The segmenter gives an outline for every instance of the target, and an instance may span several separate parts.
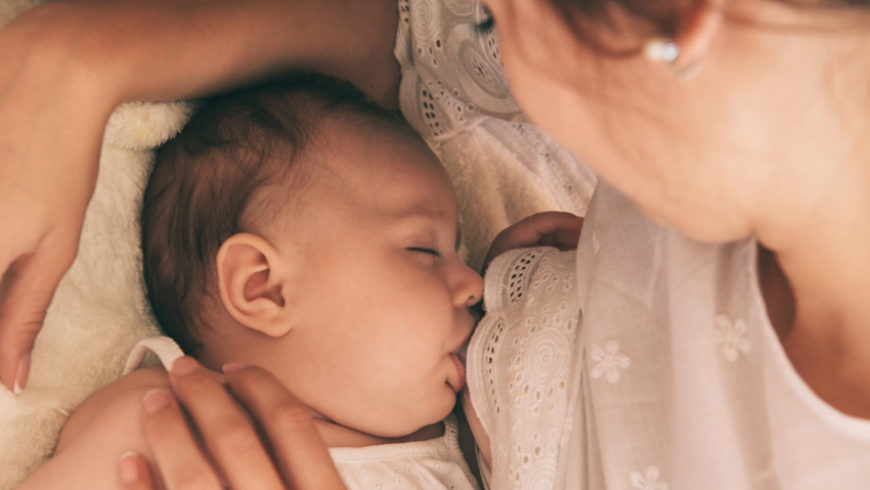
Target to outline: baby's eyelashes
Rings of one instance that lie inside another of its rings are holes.
[[[440,252],[432,248],[424,247],[409,247],[408,249],[409,251],[418,252],[431,255],[435,257],[441,257],[442,255]]]

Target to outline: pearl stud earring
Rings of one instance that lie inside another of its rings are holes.
[[[645,42],[643,46],[643,54],[646,59],[652,62],[674,63],[679,57],[680,51],[679,47],[673,39],[667,38],[655,37]]]
[[[691,78],[699,72],[701,67],[700,58],[689,63],[680,63],[680,46],[671,38],[656,37],[650,39],[643,44],[642,51],[644,58],[651,62],[667,64],[678,78],[685,80]]]

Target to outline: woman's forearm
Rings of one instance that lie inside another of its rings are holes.
[[[87,85],[110,106],[129,100],[162,100],[194,97],[295,69],[315,70],[351,81],[385,105],[391,105],[398,78],[398,67],[392,56],[397,17],[395,0],[135,0],[80,0],[49,3],[26,12],[9,27],[22,41],[20,46],[39,59],[42,69],[53,66],[58,77],[69,71],[70,78],[57,78],[56,83],[72,82]]]

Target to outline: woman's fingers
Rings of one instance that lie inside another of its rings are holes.
[[[19,395],[26,386],[30,368],[30,353],[45,318],[46,312],[58,284],[75,256],[76,242],[50,244],[39,243],[37,250],[22,256],[9,263],[3,264],[0,286],[0,379],[6,387]]]
[[[143,398],[143,426],[146,440],[152,451],[157,471],[166,489],[182,489],[193,488],[206,490],[210,489],[219,490],[223,488],[217,475],[208,459],[204,456],[194,437],[182,412],[171,393],[163,389],[152,389]]]
[[[563,226],[558,227],[542,236],[540,242],[543,245],[553,246],[562,250],[568,250],[576,248],[579,240],[583,222],[583,218],[576,218]]]
[[[270,441],[276,462],[286,481],[295,489],[345,489],[309,411],[268,371],[252,366],[234,364],[225,367],[226,383],[238,399],[244,404],[259,423]]]
[[[121,456],[118,468],[118,474],[121,484],[120,488],[127,490],[154,490],[157,488],[154,483],[149,471],[146,461],[139,455],[133,452],[127,452]]]
[[[538,244],[545,239],[553,240],[551,244],[563,243],[564,239],[574,236],[578,238],[584,218],[565,212],[542,212],[530,216],[513,225],[505,230],[505,240],[523,246],[530,246]],[[572,244],[577,246],[576,241]]]
[[[205,369],[190,357],[183,357],[174,362],[170,375],[172,389],[192,420],[190,424],[169,391],[158,389],[150,391],[143,399],[144,430],[164,487],[170,490],[191,488],[204,489],[223,489],[222,482],[235,489],[279,490],[288,486],[298,489],[340,489],[344,488],[325,445],[307,408],[294,398],[275,377],[260,368],[246,367],[227,370],[226,382],[234,397],[213,373]],[[243,404],[266,434],[272,454],[267,450],[254,425],[238,402]],[[149,482],[131,480],[130,488],[151,488]],[[120,468],[131,470],[134,460]],[[190,426],[195,426],[196,437]]]
[[[182,357],[173,363],[170,379],[174,392],[191,417],[211,460],[231,488],[241,489],[252,488],[267,490],[277,490],[285,488],[283,482],[255,428],[238,404],[215,377],[190,357]]]
[[[563,251],[576,248],[582,228],[583,218],[566,212],[553,212],[538,213],[527,217],[504,230],[496,236],[488,252],[484,263],[488,264],[493,258],[506,251],[511,249],[543,245],[556,247]]]

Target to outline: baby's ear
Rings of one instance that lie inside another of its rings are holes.
[[[249,233],[240,233],[232,236],[223,243],[218,251],[216,260],[219,292],[224,307],[235,320],[244,326],[273,337],[281,337],[290,331],[293,325],[292,310],[288,304],[292,291],[290,278],[291,266],[278,250],[263,238]]]

